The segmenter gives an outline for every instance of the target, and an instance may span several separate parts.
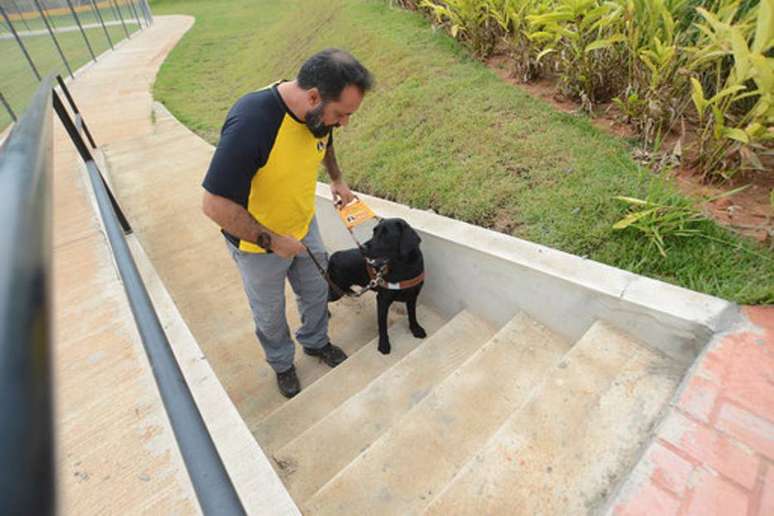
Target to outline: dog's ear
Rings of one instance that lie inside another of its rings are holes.
[[[409,257],[411,253],[417,249],[421,241],[419,235],[406,223],[401,224],[401,234],[399,246],[399,253],[401,258],[405,259]]]

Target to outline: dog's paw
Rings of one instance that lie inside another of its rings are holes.
[[[391,346],[389,342],[389,341],[385,342],[380,342],[378,346],[378,351],[383,354],[386,355],[390,354],[391,350]]]
[[[416,338],[422,339],[426,337],[427,336],[426,332],[421,326],[417,325],[409,328],[411,329],[412,335]]]

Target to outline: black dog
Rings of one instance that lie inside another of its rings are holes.
[[[416,301],[423,285],[424,274],[423,257],[419,247],[421,240],[415,231],[403,219],[382,219],[374,229],[372,239],[363,245],[366,256],[376,262],[369,275],[369,266],[361,251],[357,248],[333,253],[329,260],[328,273],[331,280],[340,290],[329,288],[329,302],[335,301],[342,297],[342,292],[352,293],[352,285],[364,286],[368,285],[380,268],[386,264],[386,272],[383,277],[384,281],[377,287],[377,303],[379,338],[378,350],[384,354],[389,354],[391,349],[387,329],[387,315],[391,304],[396,301],[406,303],[410,329],[413,335],[418,338],[426,338],[426,332],[417,321],[416,312]]]

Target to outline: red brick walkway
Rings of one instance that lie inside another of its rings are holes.
[[[709,515],[774,516],[774,307],[746,307],[743,312],[747,319],[732,332],[715,341],[699,362],[678,400],[657,431],[656,438],[635,470],[613,509],[616,516],[653,515]]]

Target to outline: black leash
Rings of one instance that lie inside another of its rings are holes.
[[[386,265],[381,268],[378,272],[376,278],[372,279],[367,286],[363,287],[359,292],[347,292],[342,289],[331,280],[329,275],[325,269],[320,264],[306,244],[303,244],[309,256],[322,276],[338,296],[343,297],[352,297],[357,298],[379,286],[380,283],[384,281],[383,276]]]
[[[337,295],[357,298],[369,291],[386,284],[384,277],[387,274],[388,264],[386,260],[382,265],[377,266],[376,260],[369,258],[366,254],[364,245],[358,240],[351,228],[347,225],[347,229],[369,267],[375,272],[374,276],[369,283],[358,292],[346,292],[333,282],[326,270],[322,267],[308,247],[302,243],[313,262],[320,273]],[[343,202],[339,199],[333,204],[337,210],[341,210],[343,206]],[[381,217],[373,216],[378,220],[382,220]]]

